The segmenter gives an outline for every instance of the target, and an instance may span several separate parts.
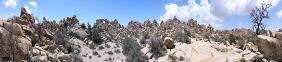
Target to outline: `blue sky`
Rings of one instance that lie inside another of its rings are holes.
[[[63,18],[68,16],[77,15],[82,23],[94,23],[96,19],[102,18],[106,18],[110,20],[117,19],[121,22],[120,23],[125,25],[131,20],[141,21],[142,22],[148,19],[153,20],[151,19],[164,20],[171,18],[172,16],[176,16],[183,21],[187,21],[187,19],[193,18],[197,19],[199,23],[204,24],[211,24],[218,29],[231,29],[237,27],[250,28],[250,19],[248,11],[262,1],[270,1],[273,5],[270,10],[270,16],[271,18],[264,22],[269,26],[266,28],[275,30],[282,27],[282,5],[280,0],[2,0],[0,3],[0,17],[5,19],[15,15],[19,15],[20,7],[24,7],[28,8],[30,12],[40,20],[45,17],[50,20],[59,20]]]

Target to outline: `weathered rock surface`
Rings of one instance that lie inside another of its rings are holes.
[[[264,53],[264,57],[267,58],[274,60],[281,60],[282,58],[282,48],[281,44],[282,46],[282,41],[278,39],[275,38],[262,35],[258,35],[259,38],[264,39],[260,41],[259,40],[258,45],[259,48],[262,52],[263,55]]]
[[[11,42],[10,41],[11,36],[10,32],[5,29],[2,27],[0,27],[0,46],[1,44],[0,49],[0,57],[9,57],[9,56],[12,52],[12,48],[11,48],[13,43]]]
[[[275,38],[280,39],[278,40],[282,40],[282,32],[276,32],[275,34]]]
[[[35,23],[35,20],[31,14],[29,14],[25,8],[21,8],[20,18],[21,16],[22,20],[15,21],[18,22],[20,24],[24,25],[28,25],[29,26]]]
[[[79,28],[77,29],[72,29],[70,30],[80,38],[84,38],[88,35],[84,29]]]
[[[24,37],[24,33],[20,25],[16,23],[6,22],[4,22],[3,25],[3,27],[0,27],[0,37],[1,35],[0,40],[1,38],[0,43],[0,57],[2,57],[11,58],[9,59],[10,61],[12,57],[13,59],[14,57],[14,61],[18,62],[25,61],[29,58],[26,57],[28,57],[28,53],[31,46],[30,40],[31,40],[30,38],[26,37]]]
[[[20,36],[24,36],[24,33],[20,25],[16,23],[14,23],[4,22],[3,26],[4,25],[3,27],[14,35]]]
[[[42,47],[36,46],[33,48],[33,50],[32,54],[34,55],[31,59],[31,61],[38,62],[48,62],[48,59],[46,51],[41,48]]]

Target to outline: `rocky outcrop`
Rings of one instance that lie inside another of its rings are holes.
[[[280,39],[278,40],[282,40],[282,32],[276,32],[275,34],[275,38]]]
[[[33,57],[32,56],[31,61],[38,62],[48,62],[48,59],[46,51],[41,48],[42,47],[36,46],[35,46],[32,51]]]
[[[20,23],[19,24],[31,26],[32,25],[35,23],[35,20],[33,16],[29,13],[28,13],[26,9],[22,7],[21,9],[20,16],[20,18],[23,20],[17,20],[16,22]]]
[[[24,36],[24,33],[21,26],[20,25],[16,23],[4,22],[3,26],[4,25],[3,27],[7,30],[14,35],[20,36]]]
[[[71,29],[70,31],[78,37],[78,38],[82,39],[86,37],[88,36],[86,35],[88,35],[84,29],[79,28],[77,29]]]
[[[282,60],[282,48],[281,44],[282,46],[282,41],[278,39],[271,37],[262,35],[258,35],[258,37],[262,39],[261,41],[257,41],[258,43],[258,47],[260,51],[261,51],[265,58],[268,58],[274,60],[279,60],[277,61]]]
[[[31,40],[30,38],[25,36],[24,31],[22,29],[21,25],[16,23],[10,22],[1,21],[3,22],[3,26],[0,27],[0,37],[1,35],[0,40],[1,38],[0,43],[0,57],[11,58],[8,60],[14,59],[14,61],[19,62],[26,61],[28,58],[28,53],[30,49],[31,45]]]
[[[1,44],[0,49],[0,57],[9,57],[9,56],[12,52],[12,48],[11,47],[13,43],[11,42],[10,41],[11,36],[10,32],[5,29],[2,27],[0,27],[0,40],[1,38],[0,42],[0,46]]]

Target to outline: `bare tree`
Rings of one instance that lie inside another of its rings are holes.
[[[266,25],[264,24],[263,23],[263,22],[265,18],[269,18],[268,14],[268,10],[271,6],[271,4],[270,3],[262,2],[260,7],[257,7],[252,10],[251,11],[250,16],[251,14],[251,20],[253,21],[251,21],[253,25],[252,26],[253,31],[254,30],[256,35],[258,35],[262,33],[265,29]]]

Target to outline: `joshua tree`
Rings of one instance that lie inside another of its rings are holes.
[[[257,7],[252,10],[251,11],[250,16],[251,14],[251,20],[253,21],[251,21],[253,25],[252,24],[252,28],[255,32],[257,36],[258,35],[261,34],[264,29],[265,29],[265,24],[264,26],[263,22],[265,18],[269,18],[268,14],[268,10],[271,6],[271,4],[269,3],[264,3],[266,2],[260,4],[262,5],[259,7]]]

